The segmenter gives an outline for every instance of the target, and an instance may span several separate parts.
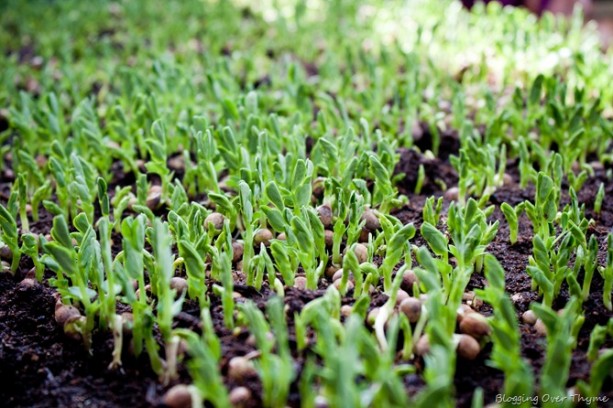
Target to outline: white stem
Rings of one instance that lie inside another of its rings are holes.
[[[180,342],[180,338],[174,334],[167,344],[165,348],[166,352],[166,367],[164,376],[163,381],[165,386],[172,380],[177,379],[177,359],[178,347]]]
[[[111,329],[113,334],[114,344],[114,348],[112,353],[113,359],[109,366],[109,369],[116,369],[122,365],[121,359],[123,340],[123,320],[120,315],[114,314],[109,325]]]
[[[375,320],[374,326],[375,334],[380,346],[383,351],[387,350],[388,346],[384,328],[387,321],[391,313],[391,308],[388,301],[384,306],[381,307],[377,316]]]

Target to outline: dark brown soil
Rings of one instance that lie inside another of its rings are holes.
[[[112,371],[107,369],[111,356],[112,343],[110,334],[98,331],[94,337],[93,355],[88,355],[80,344],[67,339],[54,320],[53,290],[45,284],[26,289],[17,285],[31,265],[24,261],[17,276],[0,275],[0,399],[4,407],[137,407],[158,405],[165,390],[159,383],[146,358],[136,360],[125,353],[122,370]],[[398,184],[399,192],[408,196],[409,203],[393,213],[404,223],[413,222],[418,229],[422,221],[422,206],[429,195],[441,196],[444,192],[438,179],[449,187],[457,184],[457,175],[446,158],[458,151],[452,137],[443,136],[441,148],[446,154],[443,159],[427,159],[416,150],[399,150],[400,159],[395,172],[407,175]],[[506,272],[506,288],[520,316],[540,296],[531,289],[531,281],[525,270],[532,247],[532,233],[529,220],[524,215],[520,220],[519,241],[510,245],[508,226],[498,207],[491,218],[500,222],[498,235],[488,249],[502,264]],[[487,365],[492,346],[487,346],[476,361],[458,360],[455,381],[458,406],[469,407],[475,389],[480,386],[484,391],[486,403],[492,402],[503,387],[503,374]],[[573,354],[569,387],[581,379],[588,379],[590,366],[585,357],[591,331],[596,324],[605,324],[611,315],[602,304],[602,280],[596,272],[592,286],[592,294],[584,306],[586,319],[580,334],[577,348]],[[586,213],[597,221],[592,230],[604,248],[607,233],[613,222],[613,200],[605,200],[601,214],[593,214],[593,199],[601,182],[605,182],[607,197],[613,195],[613,183],[607,179],[603,169],[585,183],[578,196],[586,205]],[[222,342],[223,354],[221,369],[225,377],[230,358],[243,355],[255,349],[247,340],[248,332],[232,333],[224,327],[220,300],[213,297],[211,307],[216,331]],[[522,353],[532,364],[536,379],[544,361],[544,338],[537,335],[533,328],[521,323]],[[523,190],[515,184],[499,188],[489,201],[497,206],[503,202],[515,205],[534,196],[533,187]],[[288,288],[286,292],[285,301],[291,316],[311,300],[323,294],[323,290],[309,292]],[[187,301],[175,325],[198,330],[199,311],[197,305]],[[259,292],[242,285],[239,280],[234,289],[243,296],[237,303],[251,298],[262,309],[272,292],[265,287]],[[261,387],[257,378],[249,378],[241,385],[225,378],[227,387],[243,385],[251,389],[254,396],[250,406],[261,406]],[[408,394],[415,395],[424,385],[420,375],[407,375],[404,380]],[[293,321],[290,317],[288,324],[297,371],[301,370],[304,357],[296,352]],[[31,225],[35,233],[47,233],[50,228],[51,216],[41,213],[41,220]],[[417,171],[420,164],[426,169],[426,178],[421,194],[414,194]],[[133,185],[133,175],[121,173],[121,168],[116,166],[116,184]],[[482,275],[474,274],[468,289],[484,287],[485,281]],[[294,383],[289,400],[290,406],[299,406],[298,388]],[[562,308],[569,295],[564,290],[554,305]],[[613,398],[613,384],[607,382],[603,394]],[[383,296],[374,296],[373,305],[380,306],[387,299]],[[183,367],[180,382],[189,382],[188,376]],[[513,172],[513,163],[508,163],[511,174],[517,183],[518,175]],[[492,313],[487,304],[481,309],[484,314]],[[413,241],[420,246],[424,242],[418,235]],[[420,147],[427,148],[427,140],[422,140]],[[8,185],[4,179],[0,187]],[[343,303],[352,303],[348,297]]]
[[[94,337],[93,355],[88,355],[82,345],[68,339],[54,321],[54,307],[53,290],[43,284],[27,289],[19,287],[10,275],[2,274],[0,278],[0,400],[3,407],[146,407],[154,405],[162,389],[146,361],[135,361],[126,356],[123,367],[117,371],[107,370],[113,346],[108,335],[98,335]]]

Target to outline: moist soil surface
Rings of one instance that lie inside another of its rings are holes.
[[[147,356],[136,358],[124,349],[122,367],[116,371],[107,368],[111,360],[112,338],[110,332],[99,330],[95,331],[91,353],[87,352],[81,343],[67,338],[54,319],[54,291],[48,283],[49,274],[42,283],[29,286],[20,283],[31,267],[30,261],[23,259],[15,276],[0,274],[0,405],[7,407],[146,407],[164,406],[161,401],[166,389],[151,370]],[[393,212],[404,223],[414,223],[418,230],[422,220],[422,208],[428,196],[443,196],[445,188],[457,185],[457,174],[448,161],[449,154],[456,154],[458,144],[453,136],[445,135],[439,158],[429,159],[416,150],[400,149],[396,173],[405,173],[398,183],[398,191],[409,198],[409,203]],[[511,246],[508,226],[498,206],[490,219],[500,221],[499,233],[487,249],[500,261],[506,272],[506,290],[513,301],[519,318],[540,295],[531,289],[531,280],[525,271],[532,248],[532,233],[530,221],[524,215],[520,219],[518,241]],[[494,401],[503,388],[504,375],[487,364],[492,348],[488,344],[475,361],[458,360],[455,379],[457,406],[470,407],[473,391],[480,386],[483,390],[486,404]],[[261,406],[261,387],[257,378],[247,378],[240,384],[227,377],[227,363],[233,356],[242,356],[256,349],[247,332],[231,333],[224,326],[220,299],[211,296],[211,308],[215,329],[222,343],[221,370],[228,387],[245,386],[253,392],[249,407]],[[590,296],[584,305],[585,319],[572,360],[568,387],[572,386],[579,380],[589,378],[590,365],[586,358],[590,333],[596,324],[606,324],[611,315],[602,302],[602,278],[595,272]],[[605,200],[600,215],[593,212],[594,197],[601,183],[605,183],[607,197],[613,196],[613,183],[605,175],[606,169],[598,169],[578,193],[579,200],[586,205],[586,215],[596,220],[591,232],[599,241],[603,257],[598,262],[603,264],[607,233],[613,224],[613,200]],[[544,347],[546,339],[520,320],[523,356],[532,364],[536,379],[545,360]],[[504,202],[514,205],[534,197],[534,188],[520,189],[516,163],[508,162],[508,172],[513,181],[499,188],[489,200],[497,206]],[[322,295],[329,282],[323,280],[318,291],[303,291],[287,287],[284,300],[292,315],[310,301]],[[250,298],[262,309],[273,292],[265,286],[259,291],[244,285],[238,274],[235,291],[241,294],[240,303]],[[187,300],[174,325],[199,331],[198,305]],[[407,393],[414,396],[425,385],[419,373],[404,377]],[[33,233],[48,233],[51,227],[51,217],[41,212],[41,221],[32,224]],[[297,371],[301,370],[304,357],[297,354],[293,321],[289,318],[290,343],[295,357]],[[134,176],[122,173],[121,166],[116,166],[115,185],[133,185]],[[420,164],[425,168],[426,177],[420,194],[414,194]],[[467,290],[482,288],[486,282],[482,275],[474,273]],[[288,403],[292,406],[299,406],[298,385],[293,383]],[[553,308],[562,308],[568,299],[568,290],[564,287]],[[1,201],[5,201],[10,178],[3,177],[0,183]],[[387,299],[385,295],[374,294],[370,308],[382,305]],[[610,380],[603,386],[603,395],[613,399],[613,385]],[[181,365],[179,383],[190,383],[185,367]],[[479,311],[485,315],[491,314],[491,308],[485,303]],[[423,246],[424,242],[418,234],[413,240],[415,244]],[[419,370],[423,369],[423,361],[411,361]],[[345,297],[342,304],[352,304],[352,298]],[[443,215],[449,205],[449,200],[445,199]],[[609,340],[604,347],[613,347],[613,341]],[[428,148],[427,139],[419,143]]]

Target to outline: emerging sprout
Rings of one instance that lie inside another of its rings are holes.
[[[121,316],[122,322],[122,329],[124,334],[131,334],[132,332],[134,321],[134,317],[132,313],[128,312],[124,312],[119,316]]]
[[[31,268],[28,272],[24,278],[19,284],[19,288],[26,290],[30,289],[38,285],[38,281],[36,279],[36,268]]]
[[[206,230],[208,230],[210,225],[215,231],[220,231],[223,227],[224,221],[224,217],[221,213],[215,212],[213,212],[206,217],[204,221],[204,226]]]
[[[67,336],[72,339],[76,341],[81,341],[83,337],[82,335],[84,326],[86,325],[86,319],[84,316],[76,315],[72,315],[65,321],[64,326],[64,331]]]
[[[405,314],[411,323],[416,323],[419,319],[421,315],[422,305],[421,301],[413,297],[408,297],[401,303],[399,307],[401,312]]]

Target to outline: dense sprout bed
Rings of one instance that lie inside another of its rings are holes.
[[[0,242],[0,399],[4,406],[343,407],[562,406],[612,404],[613,392],[613,271],[612,62],[578,12],[572,19],[537,18],[520,9],[476,6],[469,14],[453,1],[164,1],[6,1],[0,3]]]

